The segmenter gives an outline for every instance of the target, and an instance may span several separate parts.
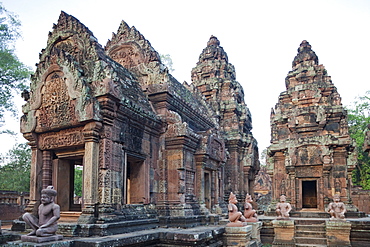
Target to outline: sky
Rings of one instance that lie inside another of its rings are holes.
[[[319,63],[324,65],[342,98],[343,105],[347,106],[354,102],[356,97],[364,95],[369,90],[370,52],[370,0],[314,0],[306,1],[294,0],[290,1],[280,0],[232,0],[228,1],[190,0],[185,1],[175,0],[107,0],[103,1],[89,0],[3,0],[4,7],[17,15],[22,23],[21,30],[23,39],[17,42],[16,53],[22,62],[34,69],[41,49],[46,48],[47,36],[62,11],[74,16],[90,29],[103,47],[118,29],[120,23],[123,19],[129,26],[135,26],[160,54],[169,54],[172,58],[174,70],[171,74],[180,82],[186,81],[190,83],[191,70],[196,64],[211,35],[217,36],[230,61],[235,66],[236,80],[244,87],[245,101],[252,115],[252,132],[258,143],[260,152],[270,145],[270,112],[277,102],[281,92],[285,91],[285,78],[292,67],[292,62],[302,41],[308,40],[319,59]],[[10,149],[15,141],[8,140],[1,144],[0,153]],[[8,125],[19,133],[19,120],[13,121],[7,119]],[[19,137],[17,142],[24,142],[23,137]]]

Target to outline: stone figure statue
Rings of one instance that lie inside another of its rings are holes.
[[[286,197],[285,195],[281,195],[280,197],[280,201],[276,206],[277,219],[289,219],[289,214],[292,208],[290,204],[291,203],[286,202]]]
[[[247,194],[246,197],[244,207],[244,216],[247,222],[257,222],[257,217],[256,210],[254,210],[251,203],[253,202],[251,195]]]
[[[60,217],[60,206],[54,203],[54,199],[57,193],[53,186],[49,186],[41,191],[41,203],[38,209],[38,218],[30,213],[25,213],[22,217],[25,222],[30,225],[33,231],[27,235],[29,236],[45,237],[55,235],[57,228],[57,222]]]
[[[231,192],[229,197],[228,212],[230,224],[229,222],[226,226],[233,227],[239,227],[247,225],[246,220],[242,213],[238,211],[238,209],[236,205],[238,202],[236,196]]]
[[[333,196],[333,202],[330,203],[328,207],[328,212],[331,216],[330,220],[344,220],[346,211],[346,208],[344,203],[340,201],[340,195],[341,194],[337,193]]]

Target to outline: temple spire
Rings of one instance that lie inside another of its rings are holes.
[[[298,53],[294,59],[292,65],[293,69],[298,65],[303,63],[312,61],[314,63],[309,65],[318,65],[318,58],[314,51],[311,48],[311,46],[308,41],[304,40],[303,40],[300,45],[300,46],[297,51],[298,51]]]

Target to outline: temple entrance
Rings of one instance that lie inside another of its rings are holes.
[[[53,175],[56,177],[52,180],[56,182],[56,189],[58,194],[57,201],[62,211],[81,211],[83,194],[83,165],[82,167],[83,161],[82,157],[80,158],[72,157],[70,158],[56,159],[53,161],[54,165],[54,171]]]
[[[305,208],[317,208],[317,182],[316,180],[312,180],[310,181],[302,181],[302,207]]]
[[[124,185],[125,187],[123,191],[124,192],[123,199],[126,204],[141,204],[145,203],[145,187],[148,182],[145,176],[144,160],[128,155],[127,154],[126,169],[124,175]]]

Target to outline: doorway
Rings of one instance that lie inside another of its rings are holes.
[[[126,166],[124,173],[124,179],[123,200],[124,204],[141,204],[146,203],[147,196],[146,195],[146,188],[148,185],[148,178],[147,178],[144,164],[144,160],[133,156],[127,155]]]
[[[317,180],[312,180],[308,181],[302,181],[302,207],[305,208],[317,208]]]
[[[55,185],[57,192],[57,203],[59,204],[61,211],[75,211],[80,212],[83,202],[82,197],[83,199],[83,158],[75,158],[68,158],[56,159],[52,162],[54,163],[53,181],[57,181]]]

